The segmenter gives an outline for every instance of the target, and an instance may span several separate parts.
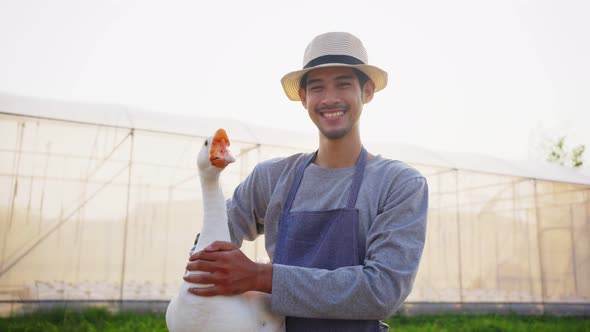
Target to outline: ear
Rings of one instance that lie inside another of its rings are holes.
[[[375,90],[375,85],[373,81],[369,79],[364,85],[362,89],[362,93],[363,103],[365,104],[370,102],[373,98]]]
[[[306,90],[300,87],[298,93],[302,104],[305,109],[307,109],[306,94]]]

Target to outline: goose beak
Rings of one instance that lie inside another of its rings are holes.
[[[233,156],[229,150],[226,150],[227,152],[224,157],[223,159],[226,163],[226,166],[231,163],[235,162],[236,160]]]
[[[223,169],[224,168],[231,163],[235,162],[235,159],[229,150],[230,142],[228,137],[224,129],[218,129],[215,134],[213,138],[211,143],[210,154],[210,161],[213,166]]]

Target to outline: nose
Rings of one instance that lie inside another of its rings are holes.
[[[341,100],[339,95],[336,89],[332,88],[324,88],[324,93],[321,100],[321,104],[324,105],[329,106],[337,104],[339,104]]]

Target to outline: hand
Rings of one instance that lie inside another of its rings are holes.
[[[190,288],[189,292],[201,296],[231,295],[235,295],[254,290],[270,293],[272,286],[272,265],[268,264],[259,264],[252,261],[237,248],[234,244],[227,242],[216,241],[203,250],[192,254],[185,270],[192,271],[210,272],[202,274],[193,274],[184,276],[184,280],[190,283],[207,284],[213,285],[201,288]]]

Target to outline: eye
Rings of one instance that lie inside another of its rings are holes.
[[[207,139],[204,143],[204,146],[208,146],[208,141]]]

